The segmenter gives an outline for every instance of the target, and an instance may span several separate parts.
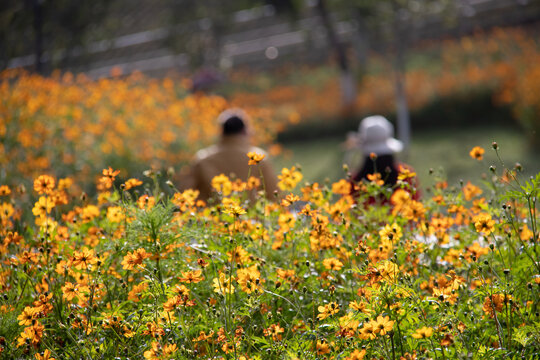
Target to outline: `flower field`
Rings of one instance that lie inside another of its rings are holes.
[[[537,202],[540,177],[521,180],[519,165],[512,169],[491,169],[491,178],[481,187],[468,182],[454,189],[442,181],[418,197],[409,185],[416,174],[402,170],[396,188],[389,193],[376,180],[354,184],[344,179],[332,184],[308,183],[296,168],[283,169],[279,176],[282,193],[271,201],[261,196],[250,204],[248,191],[262,191],[256,181],[244,182],[221,176],[214,179],[216,205],[206,206],[192,189],[167,196],[164,190],[135,178],[121,179],[119,171],[108,167],[98,175],[97,195],[91,198],[78,190],[72,177],[36,176],[30,189],[0,185],[0,359],[324,359],[532,359],[540,356],[540,255]],[[482,159],[485,150],[476,146],[464,162]],[[255,172],[261,158],[252,154],[248,159]],[[144,175],[156,182],[157,174],[150,170]],[[352,199],[353,185],[360,195]]]
[[[351,183],[346,168],[340,181],[315,183],[305,178],[299,168],[283,168],[279,175],[280,194],[267,200],[259,181],[253,177],[245,182],[222,175],[213,179],[214,201],[206,205],[194,190],[179,191],[181,178],[176,171],[191,159],[195,150],[212,143],[219,131],[215,117],[227,107],[240,106],[250,114],[256,142],[277,153],[280,147],[270,147],[277,134],[291,125],[335,117],[341,110],[337,84],[333,79],[309,86],[285,84],[258,91],[236,92],[227,98],[218,95],[189,93],[186,80],[172,77],[156,80],[137,73],[92,81],[83,75],[60,74],[44,77],[19,70],[0,72],[0,359],[458,359],[536,359],[540,357],[540,249],[538,202],[540,175],[524,177],[519,164],[507,169],[502,160],[477,185],[466,180],[453,187],[433,173],[434,185],[420,189],[411,187],[417,174],[402,169],[397,186],[391,190],[380,186],[381,174],[374,174],[369,182]],[[510,107],[529,135],[540,129],[540,55],[537,39],[520,30],[496,31],[442,44],[438,67],[412,67],[406,77],[411,108],[418,109],[438,98],[489,88],[495,103]],[[392,106],[393,87],[383,61],[376,61],[379,68],[365,74],[357,100],[357,112],[387,112]],[[501,160],[497,143],[489,150],[475,146],[462,161],[475,162],[492,150]],[[262,156],[251,154],[245,157],[255,175]],[[232,83],[247,76],[242,74],[230,76]]]
[[[53,172],[59,176],[76,176],[76,184],[84,189],[94,184],[94,175],[104,168],[112,165],[128,173],[140,173],[147,167],[163,169],[188,163],[197,148],[210,144],[218,133],[218,125],[215,120],[220,112],[236,104],[220,96],[188,93],[185,79],[166,78],[162,80],[150,79],[137,72],[126,77],[114,76],[108,79],[91,80],[81,74],[75,77],[71,74],[54,74],[51,78],[16,70],[0,72],[0,181],[13,184],[44,172]],[[257,142],[267,144],[273,142],[278,128],[283,128],[289,121],[287,117],[276,117],[271,110],[243,106],[252,117],[252,124]]]

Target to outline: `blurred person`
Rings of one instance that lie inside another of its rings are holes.
[[[370,181],[368,175],[372,176],[378,172],[380,175],[380,180],[384,182],[384,186],[394,188],[398,182],[398,177],[402,169],[413,172],[412,168],[408,165],[397,161],[395,155],[403,150],[403,143],[399,140],[394,138],[394,126],[384,117],[379,115],[375,115],[364,118],[360,123],[358,132],[356,135],[356,147],[361,149],[363,161],[351,178],[354,183],[364,180]],[[416,176],[413,182],[413,178],[407,178],[406,180],[412,187],[416,188]],[[350,133],[347,140],[349,144],[352,142]]]
[[[261,188],[265,190],[267,198],[272,198],[277,190],[277,177],[264,150],[251,145],[251,131],[246,113],[239,109],[227,109],[218,116],[218,122],[221,128],[221,136],[219,142],[211,146],[198,151],[191,166],[191,170],[189,187],[200,191],[199,198],[206,201],[211,197],[213,189],[211,184],[214,177],[223,174],[229,177],[231,181],[239,179],[245,182],[249,175],[258,178],[261,182]],[[255,165],[248,165],[249,159],[247,155],[249,152],[264,155],[264,159]],[[254,200],[256,194],[250,193],[250,199]]]

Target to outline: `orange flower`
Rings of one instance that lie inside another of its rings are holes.
[[[123,268],[123,269],[130,270],[134,269],[138,264],[140,267],[144,267],[143,261],[151,256],[151,254],[147,253],[145,249],[144,248],[140,248],[128,254],[123,258],[122,264]]]
[[[6,196],[11,194],[11,192],[10,188],[6,185],[1,185],[0,188],[0,196]]]
[[[44,326],[38,322],[37,322],[31,326],[26,327],[18,339],[17,347],[19,347],[28,343],[36,345],[40,342],[43,336],[44,332]]]
[[[261,275],[257,268],[257,264],[247,268],[238,269],[237,274],[237,281],[241,289],[248,294],[255,292],[262,292],[261,283],[260,279]]]
[[[48,175],[40,175],[34,182],[34,190],[40,194],[47,194],[51,193],[54,188],[55,184],[55,179],[52,177]]]
[[[142,283],[138,285],[135,285],[128,294],[128,300],[135,302],[139,302],[140,300],[140,294],[148,288],[148,287],[147,283]]]
[[[76,251],[73,256],[72,260],[72,264],[75,268],[80,269],[88,269],[90,265],[96,264],[98,260],[95,256],[94,250],[90,250],[85,248],[80,251]]]
[[[347,195],[351,194],[351,183],[345,180],[346,179],[341,179],[341,180],[337,182],[332,184],[332,192],[336,194],[345,195]]]
[[[382,180],[381,175],[380,173],[375,173],[373,174],[369,174],[367,175],[367,179],[370,180],[371,183],[378,186],[382,186],[384,184],[384,180]]]
[[[108,177],[112,180],[114,181],[115,177],[120,173],[120,170],[114,170],[110,167],[106,168],[108,169],[103,169],[102,173],[104,177],[105,176]]]
[[[265,328],[263,332],[265,336],[271,336],[274,341],[279,341],[282,339],[282,335],[281,335],[284,331],[284,329],[277,324],[271,324],[266,330]]]
[[[73,298],[77,296],[77,292],[76,285],[70,282],[66,282],[64,286],[62,286],[63,299],[67,301],[69,301],[73,300]]]
[[[476,146],[469,152],[470,157],[479,161],[483,159],[483,155],[485,151],[482,147]]]
[[[477,196],[482,194],[482,190],[478,187],[469,182],[463,187],[463,191],[465,199],[465,200],[469,201],[473,198]]]
[[[486,297],[483,306],[483,311],[491,317],[493,318],[496,312],[500,312],[503,310],[504,306],[508,304],[512,298],[512,296],[507,294],[493,294],[493,295]]]
[[[202,276],[202,270],[194,270],[192,271],[182,272],[180,278],[178,279],[182,282],[191,283],[197,283],[203,280],[204,280],[204,276]]]
[[[343,267],[343,263],[339,260],[335,258],[328,258],[323,260],[323,264],[326,269],[331,270],[339,271]]]
[[[323,340],[317,340],[316,347],[317,356],[318,355],[324,355],[330,353],[330,348],[327,342]]]
[[[413,338],[418,339],[422,339],[430,337],[433,335],[433,328],[429,327],[424,327],[417,329],[412,335]]]
[[[51,353],[52,354],[50,350],[46,349],[42,354],[36,353],[35,356],[36,360],[56,360],[55,358],[51,357]]]
[[[137,205],[139,208],[140,209],[144,209],[148,210],[152,208],[155,204],[155,199],[153,196],[145,195],[147,194],[140,196],[138,200],[137,201]]]
[[[130,190],[130,189],[143,184],[143,182],[139,180],[134,178],[129,178],[124,184],[124,190]]]

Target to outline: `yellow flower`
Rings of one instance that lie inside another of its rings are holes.
[[[474,159],[479,160],[479,161],[483,159],[483,155],[485,151],[482,147],[476,146],[469,152],[470,157]]]
[[[23,310],[23,311],[17,318],[18,321],[19,319],[19,325],[27,326],[32,324],[32,321],[37,318],[38,314],[37,310],[33,307],[26,306]]]
[[[416,330],[415,333],[412,334],[412,337],[416,339],[421,339],[431,337],[433,334],[433,328],[429,327],[423,327],[421,328]]]
[[[58,185],[58,190],[62,190],[69,189],[73,184],[73,179],[69,178],[64,178],[59,180]]]
[[[76,285],[70,282],[66,282],[64,286],[62,286],[63,299],[67,301],[70,301],[77,296],[77,290]]]
[[[365,302],[359,301],[361,302],[355,301],[353,301],[349,303],[349,308],[366,314],[370,314],[371,312],[371,310],[367,308],[367,306]]]
[[[232,251],[226,253],[229,261],[234,262],[241,264],[243,264],[249,261],[250,255],[241,245],[237,245]]]
[[[117,223],[121,222],[124,218],[124,215],[122,211],[122,208],[118,206],[112,206],[114,207],[109,207],[107,210],[107,218],[110,222]]]
[[[474,217],[474,224],[477,231],[478,232],[487,235],[491,234],[494,230],[495,221],[490,217],[492,216],[486,213],[482,213]]]
[[[374,326],[375,332],[381,335],[384,335],[391,331],[393,328],[394,321],[393,320],[392,322],[388,316],[383,317],[382,315],[379,315],[376,320],[374,324]]]
[[[291,193],[290,193],[281,201],[281,205],[287,207],[294,203],[295,202],[299,201],[300,199],[298,196]]]
[[[351,352],[349,356],[344,359],[345,360],[362,360],[364,357],[366,353],[366,350],[364,349],[360,350],[356,349],[352,352]]]
[[[369,322],[365,323],[361,330],[360,331],[360,338],[364,340],[372,340],[376,338],[377,334],[375,330],[374,324],[373,320]]]
[[[41,196],[35,204],[32,210],[34,216],[39,217],[44,217],[51,212],[55,205],[53,199],[47,196]]]
[[[247,155],[249,159],[248,164],[249,165],[255,165],[262,161],[265,157],[265,155],[264,154],[260,154],[253,152],[248,152]]]
[[[221,272],[220,272],[218,278],[214,278],[213,281],[214,292],[215,292],[222,295],[228,294],[232,294],[235,292],[235,288],[232,284],[231,280],[233,280],[233,277],[229,278],[225,273]]]
[[[319,313],[317,317],[319,320],[323,320],[328,317],[333,315],[339,312],[339,308],[340,309],[338,304],[334,302],[329,303],[323,306],[319,306],[318,309]]]
[[[258,291],[262,292],[262,288],[260,286],[261,281],[260,278],[261,275],[257,268],[256,264],[252,266],[247,268],[239,269],[237,272],[237,281],[243,291],[249,294],[253,292]]]
[[[229,196],[232,191],[232,184],[230,180],[226,175],[222,174],[221,174],[214,177],[211,182],[212,188],[216,190],[217,192],[221,192],[224,196]]]
[[[334,270],[339,271],[343,267],[343,263],[339,260],[335,258],[328,258],[323,260],[323,264],[326,269],[330,270]]]
[[[97,206],[93,205],[89,205],[85,207],[84,207],[82,211],[80,216],[82,221],[85,223],[90,221],[96,217],[99,216],[100,212],[99,208]]]
[[[223,212],[232,216],[236,217],[238,216],[246,213],[246,210],[244,209],[240,206],[234,203],[229,203],[223,210]]]
[[[391,224],[391,225],[387,224],[384,228],[379,231],[379,235],[380,235],[382,241],[385,241],[396,242],[400,240],[402,236],[402,231],[400,227],[400,226],[395,223]]]
[[[399,165],[399,169],[398,180],[402,180],[403,181],[410,178],[414,178],[416,175],[416,173],[411,171],[410,169],[401,165]]]
[[[280,175],[278,175],[279,180],[278,185],[279,188],[284,191],[289,191],[295,188],[298,183],[302,180],[303,176],[294,166],[291,169],[283,168]]]
[[[5,220],[12,216],[14,212],[14,210],[13,206],[9,203],[0,203],[0,220]]]

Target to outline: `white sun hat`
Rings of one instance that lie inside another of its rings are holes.
[[[403,143],[399,140],[394,138],[394,126],[384,117],[379,115],[375,115],[364,118],[359,125],[358,138],[359,145],[365,155],[372,153],[379,155],[387,155],[401,152],[403,149]]]

